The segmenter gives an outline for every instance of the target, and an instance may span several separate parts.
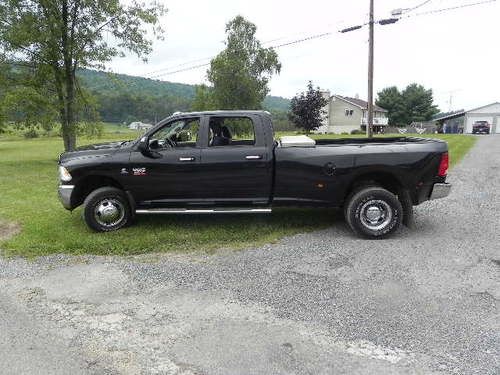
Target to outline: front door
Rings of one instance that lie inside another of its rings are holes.
[[[199,183],[199,175],[201,171],[201,150],[198,141],[203,117],[186,117],[169,122],[149,136],[150,155],[144,154],[139,151],[132,151],[130,158],[130,167],[128,171],[128,177],[130,189],[139,206],[183,206],[185,202],[194,202],[200,199],[202,193],[202,189]]]
[[[211,116],[206,128],[208,139],[201,151],[201,167],[204,172],[199,183],[203,186],[203,197],[215,203],[231,205],[265,205],[269,202],[272,186],[272,166],[273,162],[272,145],[266,145],[260,116],[246,116]]]

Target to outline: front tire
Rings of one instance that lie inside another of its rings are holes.
[[[345,217],[348,224],[355,233],[366,238],[379,239],[388,237],[392,234],[400,227],[403,217],[403,211],[401,203],[396,196],[387,190],[380,187],[372,187],[363,188],[355,192],[347,199],[345,209]]]
[[[122,190],[111,187],[103,187],[95,190],[87,196],[84,202],[84,206],[83,217],[88,227],[97,232],[107,232],[116,230],[121,228],[128,224],[132,218],[130,206],[126,196]]]

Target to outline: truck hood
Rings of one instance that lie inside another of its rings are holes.
[[[130,147],[133,143],[133,141],[127,141],[125,142],[122,141],[118,142],[114,142],[95,144],[87,145],[79,147],[74,151],[62,153],[59,158],[59,163],[61,164],[69,161],[76,160],[93,159],[95,158],[108,157],[115,153],[117,150]]]

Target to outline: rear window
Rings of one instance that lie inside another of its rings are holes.
[[[255,145],[255,127],[252,119],[245,117],[233,117],[215,116],[210,118],[209,127],[209,146],[232,146]]]

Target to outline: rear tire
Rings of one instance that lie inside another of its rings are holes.
[[[126,196],[122,190],[112,187],[103,187],[95,190],[87,196],[84,202],[84,206],[83,217],[88,227],[97,232],[107,232],[116,230],[125,226],[130,222],[132,218],[130,206]]]
[[[376,239],[386,238],[392,234],[400,227],[403,217],[403,209],[401,203],[395,195],[383,188],[370,186],[356,191],[347,198],[344,212],[347,223],[354,232],[362,237]]]

